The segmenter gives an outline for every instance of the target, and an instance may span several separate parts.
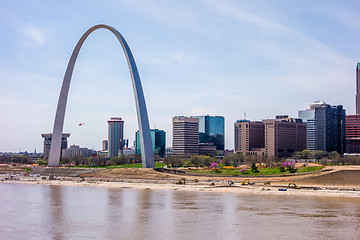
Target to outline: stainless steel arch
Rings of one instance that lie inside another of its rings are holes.
[[[154,168],[155,166],[149,124],[145,100],[139,75],[135,61],[128,45],[122,35],[114,28],[106,25],[101,24],[92,27],[85,32],[78,42],[72,54],[66,70],[60,94],[55,118],[49,158],[48,166],[53,167],[59,166],[61,146],[61,142],[64,120],[67,100],[69,88],[74,67],[77,57],[82,45],[88,36],[94,31],[101,28],[107,29],[113,33],[116,36],[120,43],[126,56],[127,61],[129,68],[132,82],[136,105],[137,114],[141,148],[142,156],[142,166],[146,168]]]

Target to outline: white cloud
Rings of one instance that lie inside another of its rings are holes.
[[[45,43],[45,35],[44,30],[38,27],[33,25],[32,23],[29,23],[23,26],[18,29],[20,33],[24,36],[24,41],[26,46],[32,45],[43,46]]]

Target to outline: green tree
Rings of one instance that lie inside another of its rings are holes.
[[[48,164],[48,161],[43,159],[39,159],[35,162],[41,166],[44,166]]]
[[[251,165],[251,171],[255,173],[258,173],[259,171],[258,172],[258,168],[256,164],[256,163],[253,162]]]
[[[182,157],[178,156],[171,156],[169,157],[168,157],[164,159],[164,163],[169,167],[179,167],[183,166],[183,162],[184,164]]]
[[[303,150],[301,153],[301,157],[302,159],[306,159],[306,160],[311,158],[312,156],[311,151],[307,149]]]
[[[124,165],[126,162],[126,155],[124,154],[122,154],[118,157],[112,157],[110,160],[111,164],[114,165]]]
[[[298,160],[302,158],[302,152],[300,151],[296,151],[298,152],[294,152],[292,155],[292,157]]]
[[[190,163],[194,166],[198,166],[202,165],[202,157],[197,155],[193,155],[195,156],[191,156],[190,159]]]
[[[327,156],[328,155],[327,152],[321,150],[317,150],[312,153],[313,158],[317,160],[318,161],[323,158]]]
[[[337,151],[333,151],[329,153],[329,158],[333,160],[339,160],[341,156],[340,155]]]
[[[212,163],[216,161],[217,160],[208,156],[202,156],[201,161],[203,167],[207,167],[208,166]]]

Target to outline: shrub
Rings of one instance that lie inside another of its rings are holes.
[[[260,172],[258,170],[258,165],[257,167],[256,163],[253,162],[251,165],[251,171],[255,173],[256,173]]]
[[[245,174],[246,174],[247,168],[241,168],[243,169],[239,170],[240,173]]]
[[[293,162],[286,161],[288,162],[284,162],[283,161],[282,166],[284,169],[286,168],[290,173],[294,173],[298,170],[295,168],[295,163]]]

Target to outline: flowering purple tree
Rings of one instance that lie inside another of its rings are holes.
[[[282,167],[283,169],[287,169],[290,173],[295,173],[297,169],[295,167],[295,162],[285,161],[287,162],[283,162],[282,165]]]
[[[213,162],[210,166],[210,168],[218,168],[219,164],[214,162],[214,164]]]

